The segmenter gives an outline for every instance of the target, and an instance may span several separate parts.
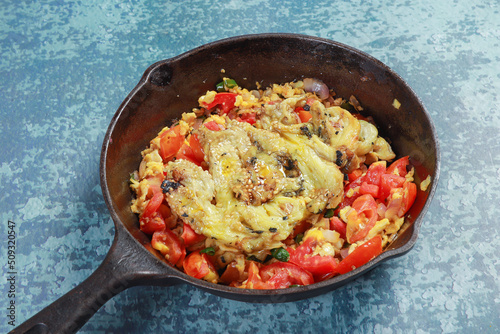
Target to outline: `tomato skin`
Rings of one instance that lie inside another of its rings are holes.
[[[415,184],[411,182],[405,182],[403,186],[403,200],[401,209],[399,212],[399,217],[400,217],[404,216],[411,207],[413,204],[416,198],[417,190],[416,184]]]
[[[193,152],[194,158],[198,161],[202,162],[204,159],[205,155],[203,149],[200,144],[198,135],[195,133],[190,136],[189,141],[189,145],[191,148]]]
[[[403,177],[406,176],[407,172],[407,167],[410,163],[409,162],[409,156],[405,156],[397,160],[390,165],[387,169],[386,173],[389,174],[393,174],[398,175]]]
[[[270,285],[263,281],[262,277],[260,275],[260,270],[258,266],[254,261],[250,261],[248,268],[248,277],[247,279],[240,287],[251,289],[273,289]]]
[[[287,288],[291,285],[308,285],[314,283],[314,279],[312,274],[306,270],[292,263],[286,262],[275,262],[260,269],[260,274],[263,281],[267,283],[271,288],[276,289]]]
[[[158,193],[162,193],[161,185],[163,181],[163,177],[160,173],[160,175],[150,176],[146,177],[146,181],[147,180],[149,185],[148,192],[146,197],[150,199],[151,198]]]
[[[246,122],[252,125],[256,123],[256,113],[246,113],[237,118],[238,121],[242,122]]]
[[[151,242],[152,247],[157,250],[173,265],[180,266],[185,258],[186,252],[185,248],[180,238],[168,228],[166,228],[161,231],[154,232]]]
[[[193,150],[190,146],[185,143],[184,143],[175,156],[177,160],[178,159],[184,159],[190,161],[195,164],[199,166],[200,166],[202,161],[201,161],[197,159]]]
[[[204,126],[208,129],[214,131],[219,131],[223,129],[223,127],[214,121],[210,121],[205,123],[204,122]]]
[[[312,117],[311,113],[303,108],[302,107],[298,107],[293,110],[297,113],[302,123],[305,123],[309,121]]]
[[[363,173],[362,169],[357,169],[348,174],[349,183],[354,181],[360,177],[361,177]]]
[[[385,213],[385,217],[391,219],[395,216],[399,217],[403,217],[411,207],[415,201],[417,192],[417,188],[415,184],[411,182],[405,182],[402,188],[397,188],[393,191],[392,191],[387,200],[388,202],[387,209]]]
[[[352,210],[347,217],[347,226],[346,233],[347,241],[352,244],[365,238],[369,231],[375,224],[378,218],[377,209],[377,204],[371,195],[366,194],[359,197],[352,203]]]
[[[378,161],[373,163],[369,166],[365,176],[363,177],[363,181],[364,181],[370,184],[378,186],[380,185],[380,179],[382,175],[386,173],[386,162],[384,161]]]
[[[346,223],[345,223],[340,219],[337,217],[333,217],[331,218],[330,219],[330,229],[338,232],[341,238],[345,240],[346,240]]]
[[[385,174],[381,176],[380,185],[380,194],[379,198],[384,201],[390,194],[392,189],[399,188],[403,187],[403,183],[404,184],[406,180],[404,177],[394,174]]]
[[[166,227],[165,222],[161,214],[158,212],[162,204],[164,196],[161,192],[156,192],[153,196],[149,201],[140,217],[139,222],[140,230],[145,233],[149,234],[153,234],[154,232],[163,230]]]
[[[176,154],[179,150],[183,144],[185,139],[183,135],[180,134],[180,126],[176,125],[168,130],[161,134],[160,139],[160,148],[159,153],[164,161],[168,161],[172,159]]]
[[[360,187],[359,189],[359,193],[363,195],[366,194],[368,194],[375,198],[377,198],[379,197],[380,187],[376,185],[365,182],[363,182]]]
[[[238,95],[234,93],[222,92],[216,94],[213,101],[211,103],[203,105],[208,109],[211,109],[217,106],[218,106],[221,112],[221,113],[226,114],[232,109],[234,108],[234,105],[236,101],[236,96]]]
[[[315,277],[322,276],[326,274],[334,272],[338,262],[333,256],[323,256],[317,255],[311,256],[316,246],[316,240],[313,238],[308,238],[302,242],[302,244],[295,249],[289,248],[287,250],[290,255],[289,262],[295,264],[311,273]]]
[[[191,226],[185,223],[183,223],[183,231],[181,235],[182,240],[183,239],[185,247],[187,248],[200,242],[206,239],[207,238],[203,235],[197,234],[191,227]]]
[[[155,213],[147,217],[141,217],[139,221],[141,231],[147,234],[152,234],[155,232],[165,229],[166,225],[164,220],[161,215],[157,212],[155,212]]]
[[[148,217],[152,216],[155,212],[157,212],[164,199],[164,196],[162,192],[158,192],[153,195],[153,196],[149,201],[141,216],[142,217]]]
[[[382,239],[379,234],[368,241],[359,246],[350,254],[340,262],[336,269],[339,274],[344,274],[353,270],[365,264],[374,258],[382,253]]]
[[[210,273],[210,267],[211,263],[209,258],[208,258],[207,254],[203,254],[197,251],[191,253],[184,259],[183,263],[183,267],[186,274],[193,277],[200,279],[204,277]]]

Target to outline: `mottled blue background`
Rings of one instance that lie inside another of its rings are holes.
[[[277,32],[301,33],[333,39],[367,52],[391,67],[404,78],[422,99],[435,123],[442,149],[442,172],[438,191],[423,223],[419,240],[413,250],[405,256],[388,261],[354,282],[335,291],[305,301],[273,305],[248,304],[219,298],[188,286],[131,288],[112,299],[81,329],[81,333],[148,333],[155,332],[236,333],[249,332],[428,333],[498,333],[500,329],[500,264],[499,260],[500,238],[500,138],[500,6],[498,0],[340,1],[275,1],[251,0],[211,1],[120,1],[116,0],[68,1],[20,1],[0,1],[0,212],[2,268],[0,303],[0,333],[13,329],[7,324],[6,235],[8,219],[16,223],[17,240],[16,325],[20,323],[68,291],[91,274],[102,261],[112,241],[114,228],[103,200],[99,183],[99,155],[104,134],[114,112],[151,63],[174,56],[210,41],[248,33]]]

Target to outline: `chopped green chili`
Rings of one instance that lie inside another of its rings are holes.
[[[302,240],[304,235],[301,233],[300,233],[295,237],[295,241],[298,245]]]
[[[200,253],[205,253],[211,256],[215,255],[215,249],[212,247],[208,247],[200,251]]]
[[[271,250],[271,255],[278,260],[283,262],[287,262],[289,259],[290,255],[287,250],[286,250],[282,247],[278,248],[275,248]]]
[[[334,215],[334,209],[328,209],[325,211],[324,218],[332,218]]]
[[[219,92],[223,92],[227,91],[231,88],[233,88],[238,86],[235,80],[231,79],[224,79],[224,80],[216,85],[216,90]]]

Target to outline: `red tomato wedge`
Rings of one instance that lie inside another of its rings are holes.
[[[181,235],[182,240],[183,239],[185,247],[189,247],[198,243],[206,239],[207,238],[203,235],[197,234],[191,227],[191,226],[185,223],[183,223],[183,231]]]
[[[214,98],[212,102],[208,104],[204,104],[204,108],[211,109],[217,106],[223,114],[227,114],[230,110],[234,108],[234,105],[236,101],[236,96],[238,95],[234,93],[230,93],[225,92],[221,93],[217,93]]]
[[[409,156],[405,156],[397,160],[390,165],[387,169],[386,173],[398,175],[404,177],[407,173],[407,167],[410,163],[409,162]]]
[[[246,122],[252,125],[256,123],[256,113],[245,113],[237,118],[238,121],[242,122]]]
[[[284,262],[276,262],[261,268],[260,273],[262,280],[268,284],[272,288],[276,289],[287,288],[291,285],[308,285],[314,283],[314,279],[311,273],[296,265],[292,263]]]
[[[183,264],[184,269],[185,273],[191,276],[199,279],[204,277],[208,275],[211,271],[215,271],[214,267],[210,259],[207,254],[203,253],[203,254],[198,251],[195,251],[190,254],[184,259]]]
[[[175,156],[177,160],[178,159],[184,159],[192,162],[197,165],[201,165],[202,160],[198,160],[196,156],[194,151],[188,144],[184,143]]]
[[[180,126],[176,125],[171,128],[163,133],[160,138],[160,149],[159,151],[160,155],[164,161],[168,161],[172,159],[177,153],[183,144],[185,139],[183,135],[180,134]]]
[[[305,110],[305,109],[301,107],[296,107],[294,111],[297,113],[302,123],[308,122],[312,117],[311,113],[310,112]]]
[[[340,219],[337,217],[333,217],[331,218],[330,219],[330,229],[338,232],[341,238],[345,240],[346,240],[346,223],[345,223]]]
[[[368,194],[375,198],[378,198],[379,196],[380,187],[376,185],[365,182],[363,182],[360,187],[359,189],[359,193],[363,195],[364,194]]]
[[[265,283],[260,275],[260,271],[258,266],[255,262],[251,261],[248,267],[248,277],[246,281],[245,280],[241,286],[241,287],[251,289],[272,289],[272,288],[269,284]]]
[[[382,241],[381,236],[377,235],[357,248],[350,254],[340,262],[336,269],[339,274],[344,274],[357,268],[365,264],[374,258],[382,253]]]
[[[189,139],[189,145],[191,148],[193,152],[194,157],[196,160],[201,162],[204,161],[204,157],[205,155],[201,146],[198,135],[196,134],[192,134]]]
[[[404,177],[394,174],[385,174],[381,176],[380,183],[380,194],[379,198],[384,201],[390,194],[392,189],[400,188],[402,187],[406,180]]]
[[[369,166],[365,176],[363,177],[363,181],[372,185],[374,185],[379,186],[381,177],[386,171],[386,162],[384,161],[378,161],[373,163]]]
[[[180,238],[169,229],[165,228],[164,230],[154,232],[151,242],[152,247],[157,250],[173,265],[180,266],[186,254],[185,248]]]
[[[155,232],[163,230],[166,226],[165,222],[163,218],[159,212],[156,212],[151,215],[147,217],[141,217],[139,221],[141,231],[147,234],[152,234]]]
[[[371,195],[366,194],[359,197],[352,203],[352,210],[347,217],[347,226],[346,233],[347,241],[352,244],[366,237],[371,228],[375,225],[378,217],[377,210],[377,204]]]
[[[289,248],[287,250],[290,255],[289,262],[293,263],[306,270],[316,277],[324,276],[325,275],[334,272],[339,261],[332,256],[323,256],[317,255],[311,256],[316,246],[316,240],[313,238],[308,238],[302,242],[302,244],[295,249]]]
[[[388,218],[392,217],[395,215],[399,217],[403,217],[413,204],[416,198],[417,188],[415,184],[411,182],[404,182],[403,187],[395,189],[395,191],[392,191],[388,199],[387,209],[385,215]]]
[[[152,216],[155,212],[157,212],[164,199],[164,196],[162,192],[158,192],[153,195],[153,196],[149,201],[144,210],[141,217],[148,217]]]
[[[210,121],[205,123],[204,122],[204,126],[208,129],[214,131],[219,131],[224,129],[223,127],[214,121]]]

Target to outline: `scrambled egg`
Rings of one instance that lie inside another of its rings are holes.
[[[199,124],[195,126],[197,119],[193,117],[185,117],[180,121],[190,126],[191,133],[197,134],[205,155],[205,169],[185,159],[171,161],[163,166],[158,166],[158,140],[154,140],[144,156],[145,160],[141,177],[157,175],[160,168],[169,187],[164,192],[172,213],[199,233],[215,241],[218,245],[250,254],[266,249],[281,247],[298,223],[320,213],[329,208],[335,208],[343,198],[344,174],[359,167],[367,159],[391,159],[395,157],[388,143],[378,135],[377,128],[368,122],[358,119],[335,103],[325,103],[314,95],[303,90],[300,82],[281,85],[274,85],[265,91],[252,92],[238,88],[230,90],[238,94],[235,104],[238,108],[238,116],[255,112],[256,120],[254,125],[236,120],[228,115],[211,115],[203,122],[214,121],[224,127],[219,131],[213,131]],[[138,195],[133,204],[134,212],[144,211],[146,187],[143,179],[132,186]],[[312,117],[308,122],[301,122],[294,110],[299,107],[307,107]],[[199,99],[200,105],[214,101],[215,92],[208,92]],[[325,247],[324,253],[335,253]],[[201,114],[198,108],[195,113]]]

